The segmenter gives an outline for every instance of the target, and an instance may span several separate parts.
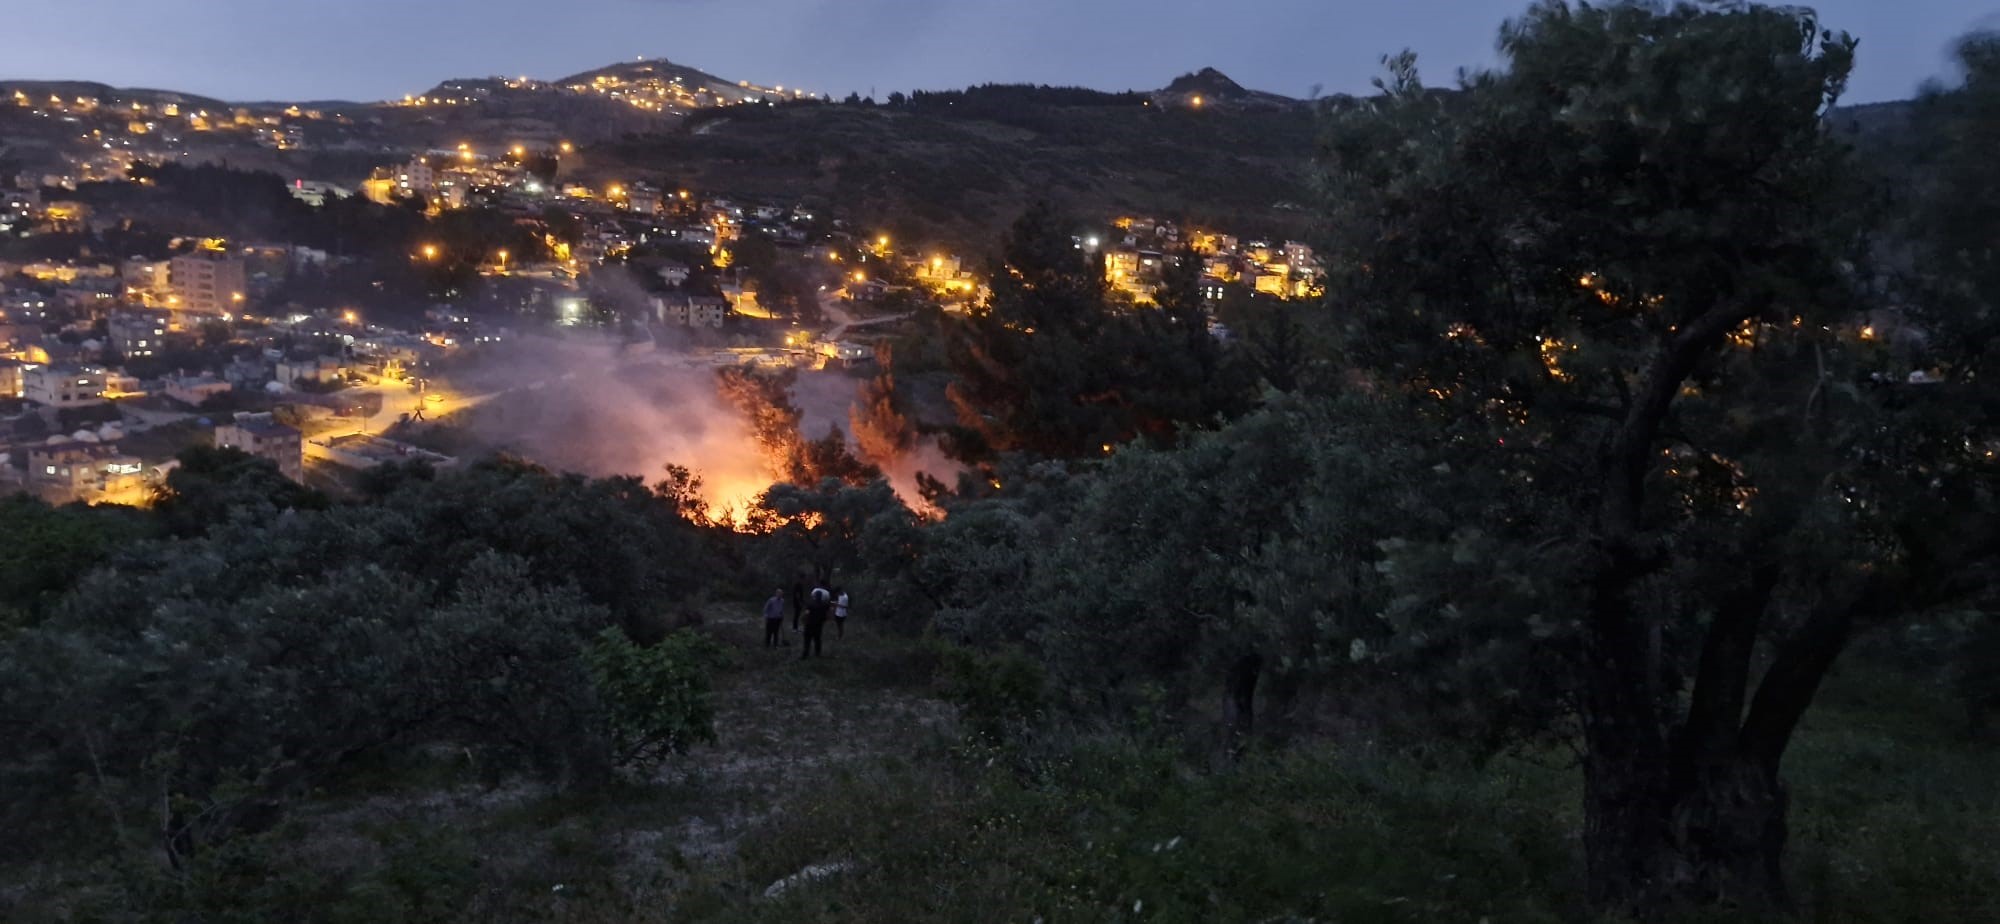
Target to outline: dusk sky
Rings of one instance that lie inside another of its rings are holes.
[[[1428,83],[1448,83],[1457,67],[1491,64],[1498,23],[1526,9],[1525,0],[899,0],[93,0],[6,0],[7,45],[0,78],[64,78],[178,90],[233,99],[385,99],[422,91],[447,78],[504,74],[554,78],[636,56],[671,59],[721,76],[832,93],[951,88],[986,82],[1077,84],[1106,89],[1156,89],[1181,73],[1213,65],[1252,88],[1304,97],[1318,84],[1328,92],[1365,92],[1382,54],[1410,46],[1419,53]],[[1863,102],[1908,97],[1924,79],[1945,73],[1951,40],[1976,26],[2000,24],[2000,3],[1983,0],[1825,0],[1817,5],[1829,25],[1861,37],[1861,62],[1848,101]]]

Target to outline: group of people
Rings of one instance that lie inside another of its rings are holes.
[[[843,588],[835,587],[830,590],[818,585],[808,594],[803,583],[795,583],[791,592],[792,627],[795,634],[802,632],[802,659],[823,653],[823,635],[827,621],[831,617],[838,638],[844,638],[844,626],[849,614],[850,598]],[[784,590],[779,587],[764,604],[764,646],[780,647],[786,598]]]

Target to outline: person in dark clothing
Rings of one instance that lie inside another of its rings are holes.
[[[823,588],[816,588],[806,608],[804,626],[804,638],[802,646],[802,659],[818,654],[823,655],[823,633],[832,606],[831,595]]]
[[[784,594],[782,589],[776,589],[763,606],[764,630],[764,647],[778,647],[780,643],[780,635],[784,619]]]
[[[795,632],[799,631],[801,614],[805,603],[806,593],[802,583],[795,581],[791,593],[792,615],[793,613],[792,627]]]

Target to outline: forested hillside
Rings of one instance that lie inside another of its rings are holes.
[[[772,455],[776,482],[741,519],[710,516],[693,471],[594,481],[500,457],[453,471],[391,465],[336,498],[291,484],[266,463],[226,450],[193,451],[146,510],[0,502],[0,814],[0,906],[7,921],[1112,921],[2000,921],[1999,625],[2000,361],[2000,190],[1989,162],[2000,137],[2000,38],[1971,37],[1959,51],[1968,77],[1908,108],[1909,158],[1886,170],[1832,117],[1856,47],[1800,9],[1540,5],[1503,31],[1504,66],[1447,95],[1426,87],[1411,56],[1391,58],[1380,96],[1283,129],[1317,138],[1290,198],[1309,210],[1330,275],[1323,303],[1226,302],[1216,337],[1190,259],[1144,310],[1110,290],[1057,202],[1029,209],[995,237],[992,296],[968,315],[918,311],[869,385],[858,458],[840,434],[801,434],[783,382],[732,368],[719,383]],[[936,439],[964,473],[906,502],[880,474],[920,436]],[[918,425],[898,375],[921,363],[948,380],[949,425]],[[868,122],[930,116],[825,106],[824,151],[859,143]],[[1001,141],[992,171],[1021,182],[1030,155]],[[936,119],[936,145],[960,146],[973,127]],[[813,588],[846,595],[830,625]],[[1189,127],[1187,158],[1221,157]]]

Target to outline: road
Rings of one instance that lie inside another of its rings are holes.
[[[845,301],[845,289],[833,292],[822,293],[819,298],[819,304],[823,316],[833,321],[835,325],[822,334],[822,339],[828,342],[842,340],[851,329],[892,323],[912,317],[909,313],[857,320],[847,309]]]

